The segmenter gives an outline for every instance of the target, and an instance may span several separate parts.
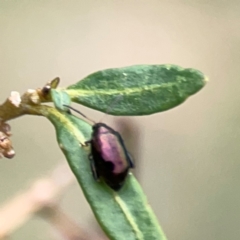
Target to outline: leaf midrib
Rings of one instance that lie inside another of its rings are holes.
[[[134,218],[131,216],[131,212],[129,215],[129,211],[124,201],[122,201],[121,197],[116,193],[114,191],[114,199],[122,211],[125,217],[134,231],[135,233],[135,235],[137,240],[144,240],[144,237],[140,229],[139,229],[137,224],[135,223]]]
[[[178,84],[182,82],[181,81],[177,81],[175,82],[169,83],[153,84],[142,87],[136,87],[113,89],[105,89],[107,90],[94,88],[86,89],[66,89],[66,92],[71,96],[78,96],[76,95],[85,96],[89,96],[97,94],[95,93],[104,94],[119,94],[120,90],[122,94],[123,92],[130,93],[135,93],[145,91],[156,90],[162,88],[168,88]]]

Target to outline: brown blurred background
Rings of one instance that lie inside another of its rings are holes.
[[[209,77],[210,81],[205,88],[178,107],[169,111],[149,116],[122,118],[134,126],[133,139],[136,130],[140,137],[136,143],[138,151],[135,160],[138,171],[138,178],[169,240],[238,240],[240,235],[240,161],[240,135],[238,107],[240,102],[240,1],[194,1],[182,0],[178,1],[136,0],[121,1],[117,0],[87,1],[73,0],[5,1],[1,0],[0,5],[0,68],[1,78],[0,83],[1,91],[0,102],[4,101],[13,89],[22,93],[29,88],[41,87],[48,81],[59,75],[62,87],[76,82],[92,72],[106,68],[127,66],[137,64],[161,64],[170,63],[201,70]],[[65,161],[62,153],[56,144],[54,128],[45,118],[26,116],[10,122],[14,136],[13,140],[17,156],[11,160],[1,159],[0,164],[0,203],[6,202],[18,192],[30,185],[34,179],[43,176],[58,164]],[[76,182],[65,193],[61,200],[61,205],[83,228],[94,232],[96,227],[90,210]],[[35,217],[12,235],[13,240],[49,239],[49,225],[40,218]],[[79,106],[86,115],[98,121],[104,114]],[[119,129],[119,118],[108,116],[103,121]]]

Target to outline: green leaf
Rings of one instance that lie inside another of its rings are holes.
[[[72,100],[73,101],[94,109],[114,115],[145,115],[168,110],[184,102],[188,97],[197,92],[206,84],[207,79],[201,72],[193,69],[187,69],[174,65],[138,65],[122,68],[108,69],[96,72],[88,76],[74,85],[69,86],[66,90]]]
[[[63,104],[68,105],[70,105],[71,101],[71,100],[67,92],[63,90],[59,89],[58,90],[54,89],[51,89],[51,97],[53,102],[55,106],[58,110],[66,111],[66,107],[63,106]]]
[[[47,113],[44,115],[52,122],[55,127],[57,135],[58,143],[66,157],[72,170],[81,186],[85,196],[91,207],[100,225],[110,239],[115,240],[166,240],[166,238],[160,227],[152,210],[148,204],[146,198],[134,176],[130,172],[122,189],[118,192],[116,192],[111,189],[102,181],[96,182],[93,177],[91,172],[89,158],[90,150],[89,146],[83,146],[84,143],[91,138],[92,128],[88,123],[70,114],[64,113],[52,108],[48,108]]]

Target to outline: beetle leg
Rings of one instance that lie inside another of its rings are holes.
[[[97,182],[99,179],[99,175],[95,166],[94,160],[93,159],[91,154],[89,157],[91,170],[94,178]]]
[[[134,168],[135,167],[133,159],[130,153],[128,151],[127,154],[127,158],[129,165],[130,168]]]
[[[91,144],[92,140],[87,140],[89,141],[85,141],[86,146],[87,145]]]
[[[81,145],[81,147],[88,147],[89,145],[90,143],[91,145],[91,140],[87,140],[89,141],[85,141],[84,143],[80,143]]]
[[[81,147],[85,147],[88,146],[84,143],[86,142],[82,143],[80,142]]]

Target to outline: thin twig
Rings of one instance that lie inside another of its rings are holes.
[[[35,213],[39,211],[50,204],[55,201],[56,197],[60,195],[74,180],[73,174],[71,172],[68,166],[65,163],[64,165],[56,168],[49,177],[43,178],[36,181],[33,184],[28,190],[18,195],[11,200],[10,200],[0,208],[0,239],[3,239],[11,234],[15,230],[27,221]]]
[[[3,104],[0,105],[0,124],[10,120],[21,116],[27,114],[38,115],[42,115],[42,110],[40,106],[45,107],[40,104],[42,103],[51,101],[51,97],[50,90],[53,89],[57,88],[57,87],[59,83],[59,78],[55,78],[50,82],[46,84],[43,88],[38,88],[34,90],[32,89],[28,89],[21,97],[19,93],[15,91],[12,91],[10,95]],[[38,106],[38,108],[34,107]]]
[[[94,237],[89,234],[77,224],[74,220],[69,217],[69,215],[64,212],[58,204],[57,204],[46,207],[39,212],[40,216],[42,217],[49,223],[53,226],[54,233],[57,233],[62,239],[67,240],[90,240],[92,239],[97,240],[101,240],[102,239],[94,235]]]

